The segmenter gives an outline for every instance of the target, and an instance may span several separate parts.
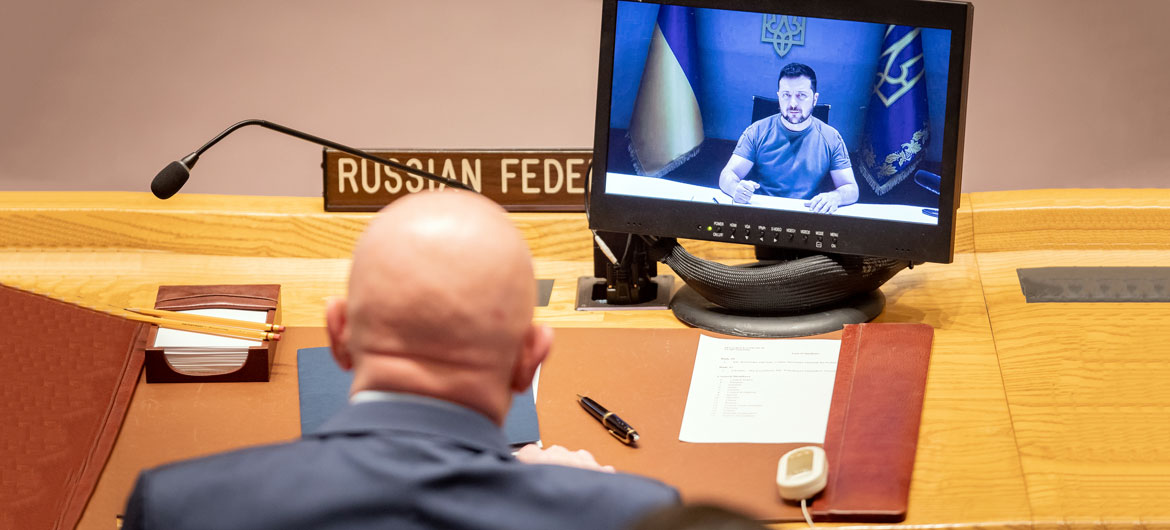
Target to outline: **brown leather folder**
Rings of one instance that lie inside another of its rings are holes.
[[[620,470],[654,477],[678,488],[686,502],[713,502],[726,505],[764,521],[793,521],[803,519],[799,505],[781,500],[775,482],[779,456],[803,444],[703,444],[679,442],[678,438],[700,334],[696,329],[558,329],[552,353],[541,369],[538,396],[538,411],[543,443],[589,449],[599,461]],[[922,324],[861,324],[820,338],[841,338],[842,346],[824,446],[829,459],[829,485],[811,501],[810,510],[816,520],[887,522],[905,519],[933,329]],[[619,443],[576,403],[576,393],[594,398],[635,427],[642,437],[633,448]]]
[[[824,445],[829,463],[829,482],[820,498],[813,503],[813,512],[823,520],[842,521],[895,522],[905,520],[912,472],[916,451],[933,330],[930,326],[922,324],[863,324],[845,327]]]
[[[198,309],[239,309],[268,311],[266,323],[279,323],[279,285],[165,285],[159,287],[154,308],[175,311]],[[262,345],[250,348],[244,364],[238,369],[228,373],[212,375],[196,375],[183,373],[168,362],[162,348],[147,348],[145,354],[146,375],[148,383],[217,382],[265,382],[269,380],[276,349],[276,341],[264,341]],[[158,328],[152,327],[147,344],[153,344]]]
[[[110,454],[139,377],[148,326],[0,284],[0,372],[5,377],[0,392],[0,528],[38,528],[71,529],[76,526]]]

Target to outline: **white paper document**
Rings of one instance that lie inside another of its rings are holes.
[[[835,378],[840,340],[720,339],[701,335],[679,437],[680,441],[696,443],[823,443]]]

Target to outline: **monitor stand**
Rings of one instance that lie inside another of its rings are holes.
[[[671,301],[670,307],[677,318],[688,325],[723,334],[747,337],[797,337],[815,335],[840,330],[844,325],[868,322],[878,316],[884,307],[885,298],[879,289],[859,294],[833,305],[802,314],[757,314],[732,311],[708,301],[690,287],[683,285],[677,292]]]
[[[595,235],[604,241],[613,259],[600,248],[596,240],[593,244],[594,256],[594,276],[579,277],[577,286],[576,311],[631,310],[664,310],[668,308],[673,287],[673,276],[657,276],[657,263],[650,255],[650,248],[641,236],[630,234],[597,231]]]
[[[663,261],[688,283],[675,294],[670,307],[678,319],[692,326],[724,334],[751,337],[791,337],[815,335],[840,330],[846,324],[864,323],[877,317],[884,308],[885,298],[878,287],[910,263],[893,259],[836,255],[797,250],[756,246],[757,263],[729,266],[697,258],[676,244],[665,252]]]
[[[611,251],[608,255],[594,243],[595,276],[578,278],[577,310],[610,310],[665,309],[669,307],[680,321],[695,327],[723,334],[750,337],[794,337],[821,334],[839,330],[846,324],[864,323],[877,317],[884,307],[885,299],[878,286],[908,263],[885,259],[855,258],[851,261],[829,255],[802,253],[790,250],[756,247],[756,256],[761,263],[732,267],[702,260],[687,253],[672,238],[650,245],[642,236],[619,233],[596,232]],[[672,276],[657,276],[656,264],[660,259],[684,279],[699,282],[700,290],[684,284],[671,298]],[[700,293],[731,295],[724,302],[733,307],[737,301],[742,309],[730,309],[707,299]],[[771,292],[765,293],[766,285],[773,285]],[[765,267],[753,272],[753,266]],[[756,303],[743,303],[754,298]]]

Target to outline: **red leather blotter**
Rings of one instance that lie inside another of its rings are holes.
[[[617,470],[647,475],[677,487],[687,502],[712,502],[726,505],[764,521],[803,521],[799,505],[781,500],[775,483],[778,460],[787,451],[806,444],[707,444],[679,442],[678,438],[701,331],[693,329],[558,329],[551,355],[542,366],[538,392],[538,412],[543,443],[590,450],[602,464],[613,465]],[[845,331],[812,338],[841,338],[842,346],[825,444],[829,460],[829,485],[809,506],[816,520],[900,521],[905,515],[933,329],[921,324],[864,324],[846,327]],[[617,442],[575,402],[577,393],[594,398],[635,427],[642,437],[634,448]]]
[[[0,371],[5,379],[0,386],[0,512],[0,528],[72,529],[76,526],[110,454],[137,383],[149,326],[0,284]]]
[[[238,309],[267,311],[267,323],[278,323],[280,285],[185,285],[159,286],[155,308],[176,311],[196,309]],[[148,347],[145,352],[146,377],[148,383],[215,382],[268,382],[275,357],[276,342],[264,341],[262,345],[250,348],[244,364],[237,370],[227,373],[211,375],[195,375],[183,373],[176,369],[168,362],[162,349]],[[147,344],[153,344],[157,329],[152,327]]]
[[[925,385],[934,330],[925,324],[861,324],[845,326],[824,446],[829,463],[828,484],[822,494],[812,502],[811,512],[821,520],[842,521],[895,522],[905,520],[912,472],[915,458]]]

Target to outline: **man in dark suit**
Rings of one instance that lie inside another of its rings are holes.
[[[527,447],[514,458],[501,430],[513,391],[526,390],[552,342],[551,328],[532,322],[535,283],[530,255],[519,233],[499,207],[478,195],[459,192],[423,193],[398,200],[377,215],[355,248],[347,299],[330,300],[325,312],[335,361],[355,374],[349,405],[317,431],[291,443],[252,448],[143,471],[127,504],[124,529],[444,528],[571,529],[623,528],[651,509],[678,502],[677,492],[662,483],[599,466],[587,452]]]

